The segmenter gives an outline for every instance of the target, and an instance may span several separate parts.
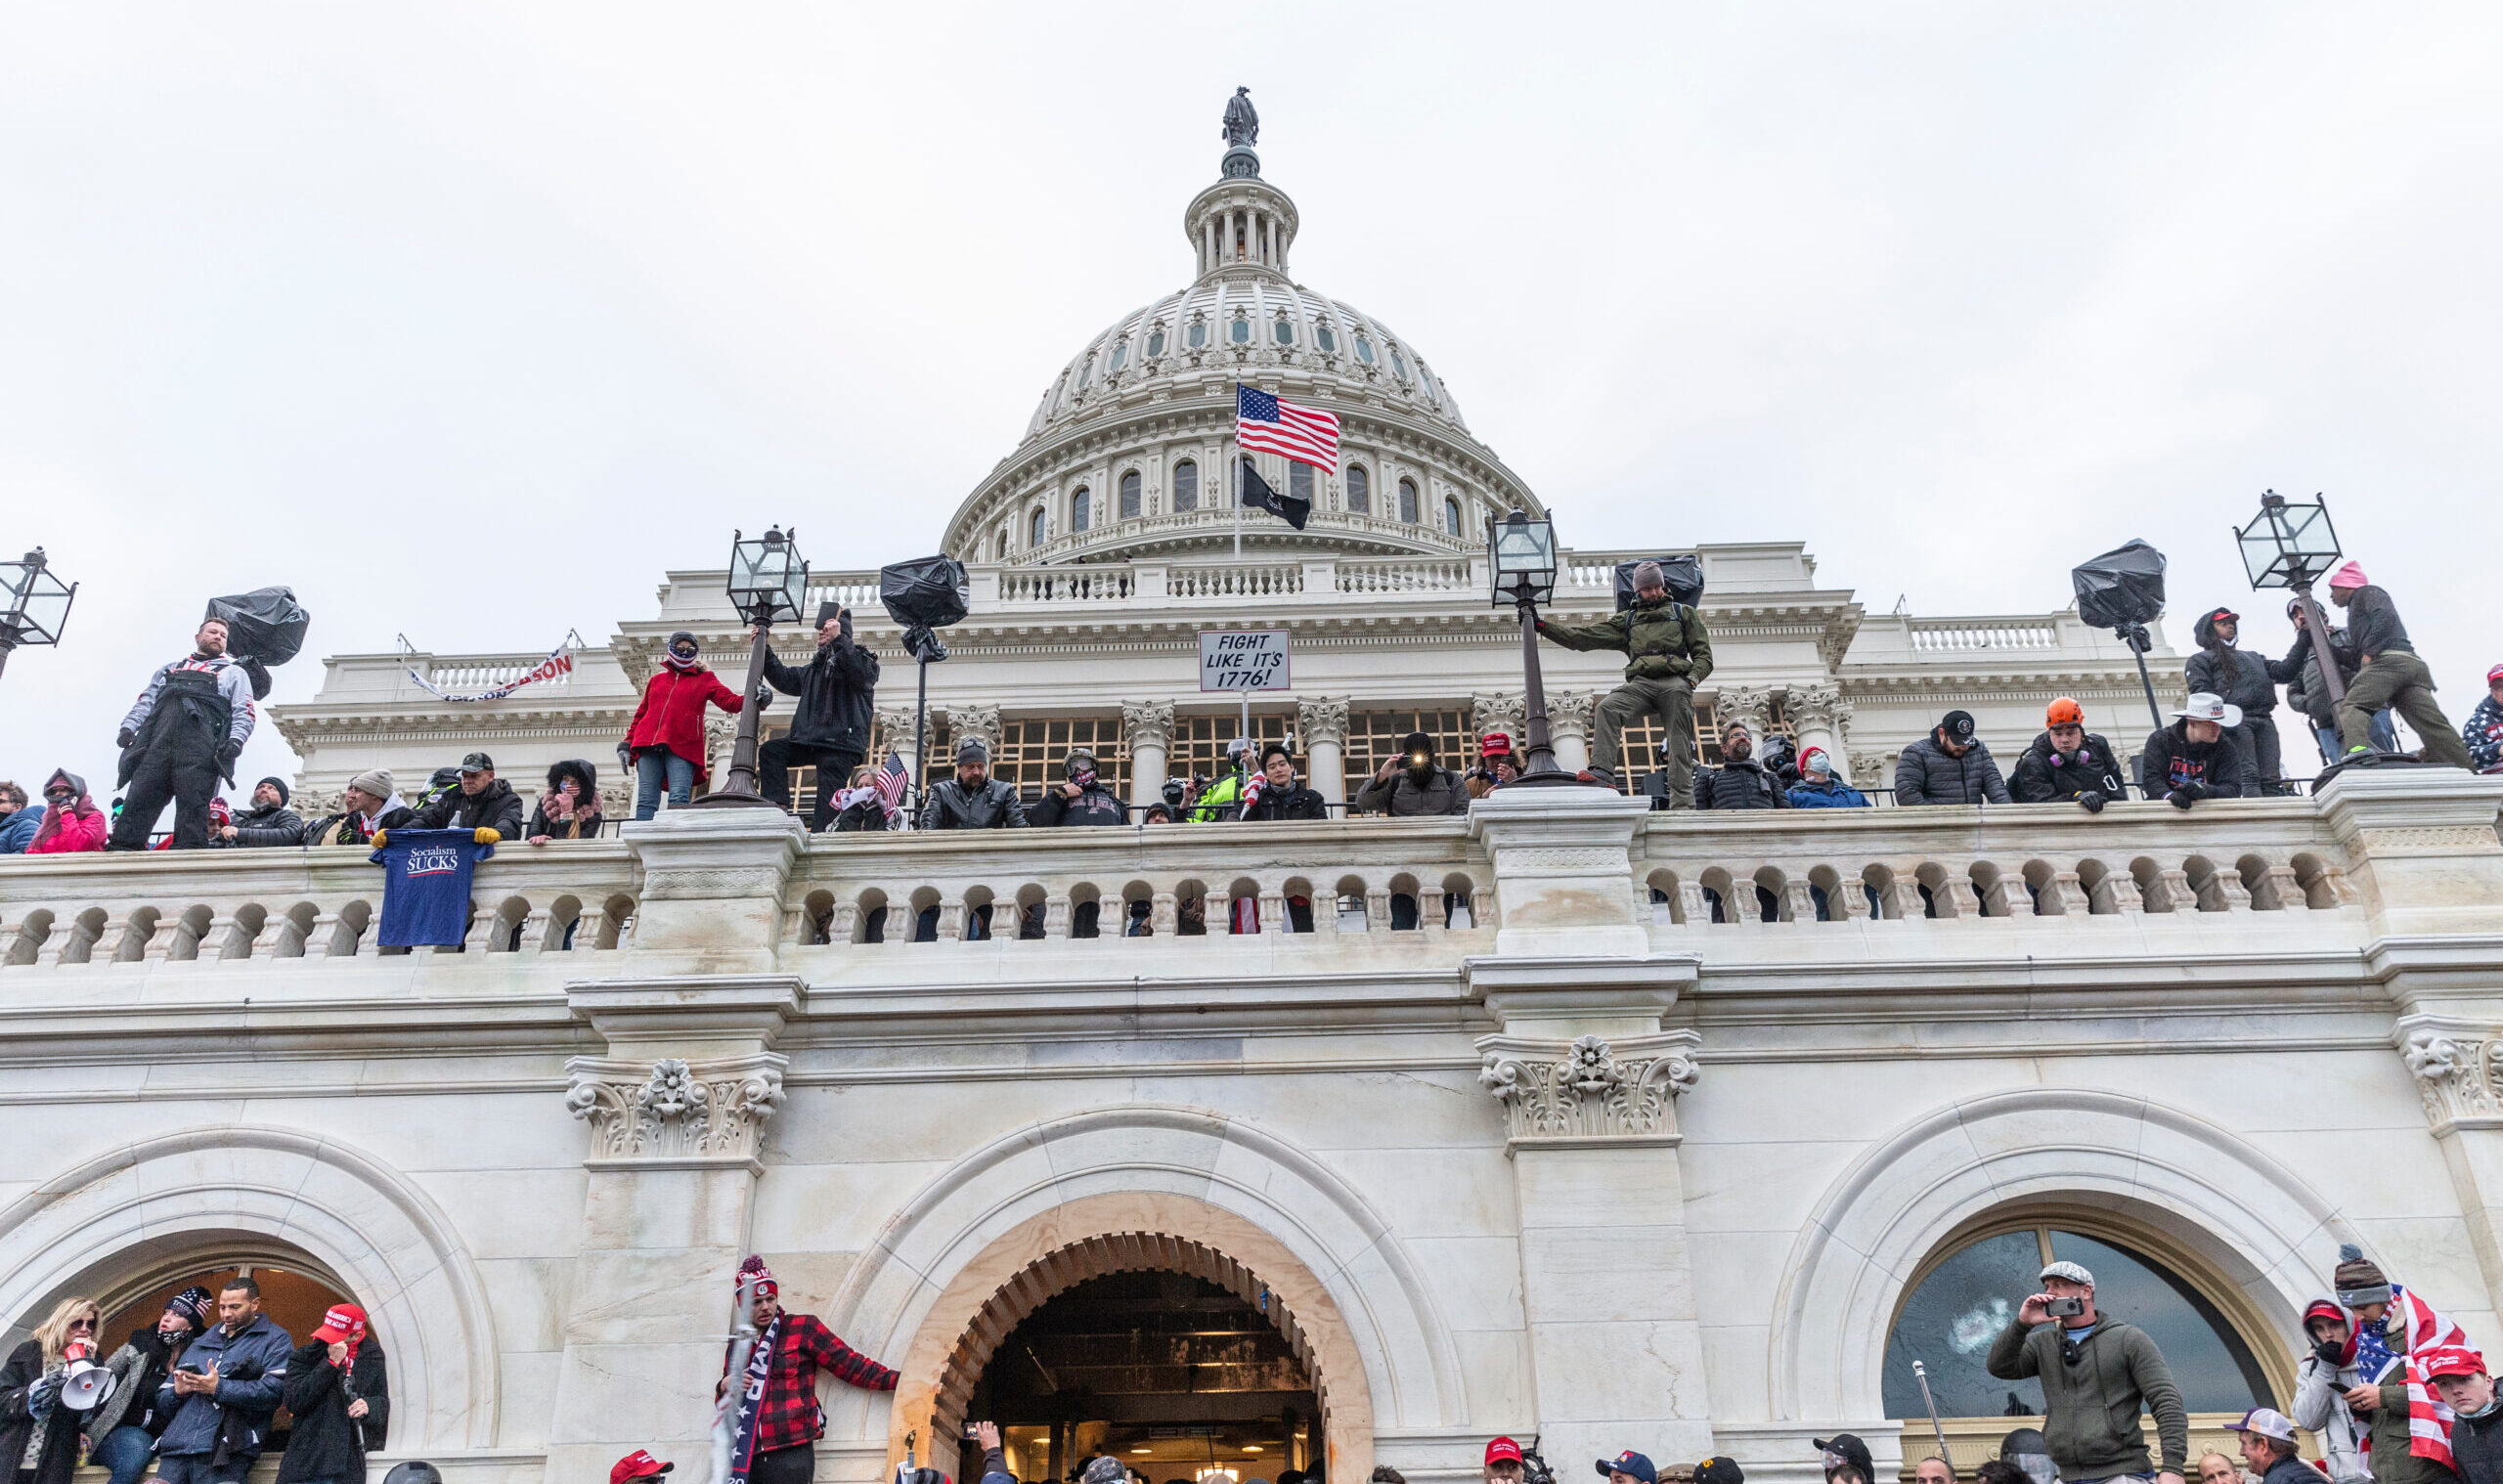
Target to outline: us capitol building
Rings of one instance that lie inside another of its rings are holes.
[[[1030,1481],[1110,1450],[1150,1479],[1240,1484],[1300,1466],[1354,1484],[1377,1462],[1459,1484],[1494,1433],[1532,1436],[1567,1476],[1629,1447],[1673,1463],[1725,1452],[1765,1481],[1816,1479],[1815,1438],[1855,1431],[1888,1467],[1937,1449],[1910,1365],[1925,1364],[1956,1464],[1968,1473],[2042,1397],[1985,1375],[1982,1353],[2052,1254],[2092,1269],[2104,1310],[2149,1329],[2174,1364],[2202,1441],[2250,1405],[2289,1406],[2298,1317],[2349,1241],[2493,1346],[2503,1284],[2503,782],[2391,768],[2290,799],[2161,804],[1671,815],[1597,788],[1504,791],[1456,819],[814,837],[774,809],[681,810],[593,842],[503,850],[477,871],[466,951],[378,951],[379,875],[359,851],[0,858],[0,1312],[15,1343],[66,1293],[97,1297],[116,1336],[195,1278],[249,1269],[297,1335],[336,1297],[367,1305],[391,1371],[389,1462],[424,1458],[458,1484],[590,1480],[640,1446],[701,1482],[735,1266],[761,1251],[798,1308],[902,1374],[894,1396],[828,1385],[818,1477],[866,1484],[913,1453],[962,1479],[962,1426],[994,1419]],[[1522,730],[1518,628],[1489,597],[1485,522],[1540,499],[1469,426],[1429,358],[1393,328],[1290,276],[1299,212],[1260,172],[1248,128],[1183,213],[1191,282],[1115,321],[1052,375],[1027,428],[938,536],[971,567],[973,609],[931,673],[931,757],[980,735],[1030,798],[1082,743],[1142,802],[1168,777],[1216,771],[1237,714],[1196,687],[1200,630],[1288,630],[1294,687],[1252,711],[1337,801],[1419,727],[1455,761],[1481,730]],[[1795,543],[1702,547],[1718,665],[1696,708],[1707,760],[1728,718],[1825,745],[1863,782],[1955,706],[2010,760],[2061,693],[2117,740],[2145,734],[2131,657],[2069,613],[1954,618],[1868,614]],[[566,677],[475,705],[434,698],[508,679],[540,654],[336,656],[316,700],[277,710],[314,806],[376,764],[411,783],[480,746],[523,788],[559,758],[599,762],[613,818],[629,813],[611,755],[668,633],[686,627],[735,684],[746,646],[718,571],[682,571]],[[1314,508],[1299,534],[1227,502],[1238,379],[1341,417],[1340,471],[1262,466]],[[817,575],[886,662],[878,746],[912,747],[912,669],[864,571]],[[1561,762],[1579,765],[1615,659],[1545,650]],[[1620,550],[1574,551],[1558,588],[1563,619],[1606,613]],[[1148,903],[1147,937],[1084,937],[1085,903]],[[1044,938],[974,938],[975,913],[1039,906]],[[873,931],[884,907],[939,908],[937,942]],[[1225,931],[1239,898],[1259,901],[1258,933]],[[1290,933],[1289,896],[1325,904]]]

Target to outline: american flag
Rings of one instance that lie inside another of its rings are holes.
[[[891,750],[888,758],[876,775],[873,784],[887,813],[891,816],[899,809],[908,781],[908,771],[897,753]]]
[[[1339,420],[1335,415],[1291,404],[1276,396],[1238,384],[1237,443],[1243,450],[1268,452],[1337,473]]]

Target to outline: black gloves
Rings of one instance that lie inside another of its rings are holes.
[[[136,734],[133,729],[125,728],[119,731],[117,738],[117,747],[127,749],[132,746],[136,739]]]
[[[2097,790],[2086,790],[2079,796],[2078,803],[2090,813],[2099,813],[2107,801],[2104,794]]]
[[[234,764],[242,749],[241,744],[230,740],[219,746],[216,756],[220,770],[231,778]]]
[[[2171,803],[2178,809],[2188,810],[2203,792],[2196,784],[2184,784],[2167,795],[2167,801]]]
[[[2336,1339],[2322,1339],[2313,1346],[2313,1353],[2324,1365],[2334,1370],[2344,1366],[2345,1343]]]

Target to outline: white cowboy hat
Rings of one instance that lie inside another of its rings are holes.
[[[2223,701],[2219,696],[2209,693],[2194,693],[2187,697],[2184,709],[2172,713],[2176,718],[2216,722],[2226,728],[2236,727],[2242,722],[2244,714],[2241,708]]]

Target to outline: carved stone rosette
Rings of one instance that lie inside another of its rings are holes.
[[[1482,1059],[1479,1082],[1505,1107],[1509,1122],[1508,1155],[1524,1148],[1666,1147],[1680,1142],[1674,1101],[1696,1084],[1700,1071],[1692,1054],[1701,1041],[1695,1030],[1677,1030],[1615,1040],[1589,1034],[1569,1042],[1494,1034],[1476,1040]]]
[[[587,1163],[593,1166],[675,1167],[724,1165],[758,1167],[762,1129],[785,1099],[782,1080],[788,1059],[777,1054],[761,1054],[696,1063],[670,1057],[649,1063],[582,1057],[568,1061],[567,1110],[592,1126],[592,1148]]]
[[[1524,749],[1526,704],[1524,695],[1517,693],[1482,693],[1473,697],[1471,705],[1472,723],[1476,736],[1482,739],[1487,733],[1501,731],[1513,739],[1517,747]]]
[[[1169,747],[1174,723],[1174,712],[1171,704],[1164,702],[1124,702],[1121,706],[1123,734],[1128,746]]]
[[[2437,1136],[2458,1128],[2503,1128],[2503,1039],[2495,1032],[2445,1026],[2418,1026],[2406,1029],[2398,1051],[2417,1082],[2430,1124]]]
[[[1320,697],[1297,701],[1296,733],[1306,751],[1315,744],[1344,744],[1349,724],[1349,707],[1347,697]],[[1166,723],[1169,730],[1170,708],[1165,706]]]

